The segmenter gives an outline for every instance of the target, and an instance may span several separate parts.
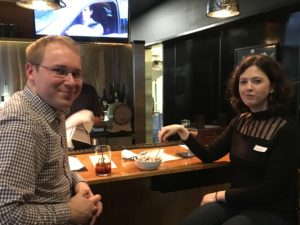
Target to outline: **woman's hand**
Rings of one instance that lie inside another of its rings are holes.
[[[214,191],[213,193],[209,193],[203,196],[202,200],[201,201],[200,206],[202,206],[208,203],[215,202],[217,201],[215,197],[216,195],[216,194]]]
[[[169,137],[177,133],[179,134],[180,138],[184,141],[188,138],[189,134],[189,132],[184,126],[176,124],[172,125],[171,125],[163,127],[159,132],[158,135],[159,142],[166,142],[168,138]]]
[[[225,202],[225,191],[219,191],[217,192],[209,193],[205,195],[204,196],[201,201],[200,206],[202,206],[208,203],[215,202]]]

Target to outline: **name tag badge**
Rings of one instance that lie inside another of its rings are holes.
[[[266,152],[267,151],[267,147],[259,146],[260,145],[255,145],[254,149],[253,150],[260,152]]]

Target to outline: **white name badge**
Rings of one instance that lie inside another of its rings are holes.
[[[254,149],[253,150],[260,152],[266,152],[267,148],[268,147],[258,146],[260,145],[255,145]]]

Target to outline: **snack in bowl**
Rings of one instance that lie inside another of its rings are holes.
[[[138,155],[135,160],[135,163],[140,170],[153,170],[158,169],[162,161],[161,157],[157,157],[149,155]]]

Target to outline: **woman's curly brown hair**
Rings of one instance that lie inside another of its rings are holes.
[[[230,102],[232,107],[238,112],[245,112],[250,110],[242,101],[239,92],[239,81],[240,77],[245,71],[245,70],[254,65],[267,75],[270,81],[272,87],[274,91],[269,95],[268,110],[276,114],[285,114],[287,111],[292,98],[294,94],[294,89],[292,83],[288,80],[283,68],[277,61],[272,58],[268,56],[262,55],[250,55],[242,60],[240,64],[234,70],[231,77],[228,82],[226,94]]]

